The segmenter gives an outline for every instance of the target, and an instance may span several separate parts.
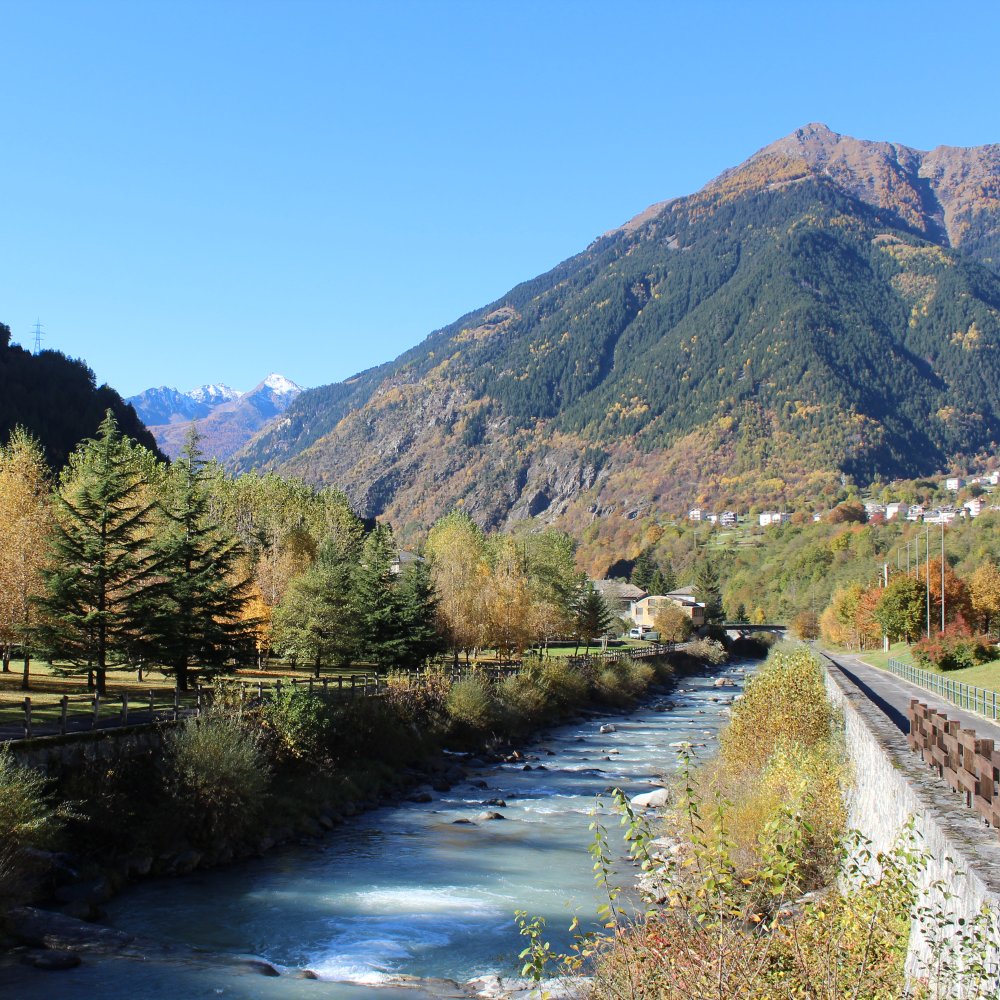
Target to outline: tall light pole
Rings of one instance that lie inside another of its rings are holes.
[[[941,631],[944,632],[945,628],[945,559],[944,536],[944,522],[942,519],[941,524]]]
[[[927,637],[930,638],[930,600],[929,577],[929,525],[925,525],[925,573],[926,595],[926,609]]]

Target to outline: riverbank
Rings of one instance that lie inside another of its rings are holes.
[[[525,693],[552,675],[527,678],[512,693],[524,710],[514,726],[516,743],[490,729],[475,730],[467,701],[458,706],[459,725],[446,731],[435,713],[453,692],[438,692],[436,701],[413,691],[399,689],[386,707],[361,703],[349,726],[337,725],[337,738],[353,737],[349,749],[315,763],[313,758],[287,758],[272,772],[267,813],[256,816],[253,826],[194,830],[194,836],[179,836],[177,820],[164,821],[162,808],[151,812],[147,807],[152,788],[163,787],[166,753],[149,750],[99,775],[77,774],[62,777],[57,793],[89,803],[88,814],[71,820],[65,833],[78,845],[75,853],[34,849],[31,856],[38,877],[31,895],[14,902],[41,904],[72,918],[99,920],[110,900],[126,886],[150,877],[179,876],[265,855],[279,846],[316,840],[357,815],[408,800],[420,802],[447,790],[466,778],[470,767],[519,758],[517,747],[534,734],[584,711],[609,708],[608,698],[625,707],[655,687],[670,686],[676,676],[706,665],[706,660],[681,651],[639,671],[618,665],[613,672],[597,663],[585,676],[566,683],[564,664],[542,699],[525,704]],[[296,739],[306,740],[307,723],[297,718]],[[448,742],[462,746],[471,756],[457,758]],[[274,720],[265,720],[271,741],[276,739]],[[118,824],[112,837],[103,836],[112,824]]]
[[[635,711],[591,708],[560,729],[547,729],[534,744],[521,744],[521,759],[486,761],[472,754],[444,756],[469,774],[448,792],[428,791],[429,801],[408,801],[358,816],[319,839],[291,843],[260,858],[178,878],[146,880],[106,905],[110,925],[149,941],[218,954],[251,956],[271,962],[281,974],[260,996],[299,997],[296,976],[308,969],[328,981],[388,984],[400,977],[463,982],[477,974],[512,975],[520,946],[512,911],[523,905],[546,915],[562,946],[570,941],[568,899],[584,920],[599,905],[586,851],[588,815],[597,794],[619,786],[635,795],[671,778],[676,761],[672,743],[710,743],[737,688],[715,688],[712,675],[680,675],[668,692],[659,688]],[[85,956],[84,968],[64,974],[67,984],[86,984],[100,997],[126,996],[121,962],[92,961]],[[257,996],[243,971],[201,968],[198,981],[229,989],[240,975],[239,996]],[[159,994],[158,959],[142,965],[142,996]],[[186,957],[170,976],[196,975]]]

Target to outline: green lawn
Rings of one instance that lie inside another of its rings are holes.
[[[950,671],[943,671],[936,668],[926,668],[915,663],[907,645],[902,643],[892,645],[888,654],[881,651],[863,652],[859,657],[875,667],[886,668],[889,657],[898,661],[959,682],[988,690],[1000,692],[1000,658],[968,668]]]

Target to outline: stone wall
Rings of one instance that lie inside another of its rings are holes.
[[[956,794],[907,747],[904,735],[828,660],[826,686],[832,702],[843,713],[847,749],[853,765],[855,781],[848,795],[848,825],[870,840],[872,853],[891,850],[911,817],[923,847],[933,859],[921,876],[920,890],[922,901],[958,920],[972,921],[986,905],[992,910],[992,963],[1000,962],[1000,836],[965,807],[964,798]],[[925,977],[932,961],[932,948],[915,920],[908,958],[908,973]],[[1000,995],[1000,980],[989,995]]]
[[[14,759],[51,777],[60,777],[92,767],[96,764],[111,764],[161,751],[165,733],[175,724],[165,723],[154,727],[144,725],[14,741],[6,744]]]

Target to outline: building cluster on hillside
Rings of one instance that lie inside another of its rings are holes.
[[[600,593],[611,612],[620,617],[627,617],[637,626],[653,627],[657,614],[670,604],[679,608],[691,619],[692,626],[697,628],[705,624],[705,604],[695,600],[693,587],[689,586],[678,588],[667,594],[658,595],[649,593],[633,584],[614,580],[592,580],[593,587]]]
[[[868,518],[881,517],[887,521],[898,519],[929,524],[948,524],[957,519],[975,518],[985,511],[1000,511],[1000,504],[991,503],[989,496],[1000,483],[1000,469],[983,474],[967,477],[951,476],[941,481],[940,488],[955,494],[969,487],[977,487],[981,495],[970,498],[960,505],[950,504],[908,504],[901,502],[882,503],[873,499],[863,503]],[[699,507],[688,510],[687,519],[692,522],[734,526],[749,519],[731,511],[715,513]],[[792,512],[768,510],[757,514],[757,521],[760,527],[772,527],[791,522]],[[824,513],[812,513],[812,519],[815,523],[824,519]]]

